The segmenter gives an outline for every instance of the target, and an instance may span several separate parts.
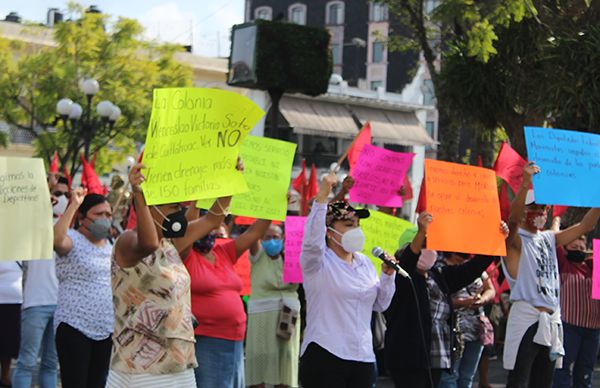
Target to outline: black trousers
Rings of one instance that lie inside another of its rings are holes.
[[[429,374],[427,369],[418,369],[396,368],[389,371],[396,388],[437,388],[441,377],[442,369],[431,369],[431,373],[433,382],[433,387],[430,384]]]
[[[110,361],[112,342],[110,337],[104,340],[98,341],[92,340],[76,329],[64,323],[60,323],[57,329],[55,340],[60,369],[61,382],[63,388],[105,388]]]
[[[533,340],[538,328],[537,323],[528,328],[520,343],[514,369],[509,371],[507,384],[507,388],[551,388],[553,385],[555,362],[550,360],[550,348],[545,346],[534,343]]]
[[[314,342],[309,344],[300,361],[300,370],[299,377],[303,388],[368,388],[372,387],[375,381],[374,370],[374,364],[370,363],[344,360],[334,355],[315,343]]]

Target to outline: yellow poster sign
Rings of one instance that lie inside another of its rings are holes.
[[[53,259],[53,236],[52,207],[42,159],[34,158],[0,157],[0,260],[5,261],[41,259]]]
[[[374,247],[380,247],[385,251],[392,255],[400,248],[399,240],[402,234],[407,230],[414,228],[413,224],[403,219],[391,216],[374,210],[370,210],[370,217],[360,221],[360,225],[366,237],[365,247],[364,245],[363,253],[371,259],[378,272],[380,273],[382,261],[371,254]]]
[[[261,108],[249,99],[234,92],[214,89],[196,88],[168,88],[154,90],[153,108],[146,139],[143,161],[147,168],[145,174],[147,179],[143,186],[145,198],[149,205],[169,203],[208,198],[213,198],[245,192],[248,188],[241,172],[235,170],[240,145],[265,112]]]
[[[293,160],[297,144],[269,138],[248,136],[240,146],[240,155],[244,164],[244,175],[250,191],[233,196],[231,207],[232,214],[249,217],[284,221],[287,214],[287,192],[289,187]],[[198,201],[197,206],[201,208],[210,208],[215,200],[214,199]]]

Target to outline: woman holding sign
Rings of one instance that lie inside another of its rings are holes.
[[[372,311],[384,312],[391,301],[395,289],[394,285],[395,271],[384,263],[380,280],[370,259],[360,252],[363,248],[365,238],[359,225],[359,219],[369,217],[369,212],[365,209],[355,210],[346,202],[328,203],[328,197],[337,181],[335,173],[331,172],[323,181],[306,223],[303,245],[300,260],[303,272],[307,306],[307,324],[301,349],[300,378],[303,388],[344,386],[361,388],[371,387],[374,382],[374,371],[375,355],[373,349],[371,326]]]
[[[248,302],[248,327],[246,345],[246,384],[252,387],[264,387],[264,383],[280,387],[298,387],[298,366],[300,327],[300,320],[299,316],[300,304],[297,292],[298,284],[283,283],[283,231],[279,225],[271,225],[260,243],[258,241],[251,249],[251,275],[252,293]]]
[[[185,265],[191,277],[191,295],[192,311],[200,325],[195,329],[196,355],[199,365],[195,370],[196,380],[198,388],[215,387],[244,388],[244,340],[246,329],[246,315],[240,295],[243,287],[242,281],[236,272],[234,266],[242,255],[263,237],[271,222],[267,220],[257,220],[248,230],[233,240],[217,240],[218,230],[217,226],[203,238],[194,242],[192,249],[185,259]],[[219,210],[211,209],[210,214]]]
[[[104,196],[96,194],[85,195],[84,189],[80,188],[71,193],[71,202],[63,215],[54,226],[54,249],[57,255],[56,262],[56,274],[59,282],[57,303],[54,318],[56,348],[59,361],[62,386],[66,388],[95,387],[104,387],[110,359],[111,345],[111,336],[114,326],[110,277],[110,258],[113,247],[108,240],[112,217],[112,213],[110,205]],[[74,217],[77,217],[76,229],[69,229]]]
[[[180,257],[180,253],[188,251],[192,244],[220,225],[224,218],[218,211],[229,206],[230,197],[221,198],[216,201],[209,215],[188,223],[184,208],[178,203],[147,207],[140,185],[144,180],[141,163],[131,168],[129,176],[137,218],[137,229],[125,231],[116,242],[112,260],[112,278],[115,319],[112,355],[107,387],[177,387],[194,388],[196,384],[193,369],[197,365],[194,350],[194,320],[191,310],[190,277]]]

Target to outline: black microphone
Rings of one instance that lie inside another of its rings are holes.
[[[378,258],[384,262],[387,265],[392,268],[399,274],[403,277],[406,278],[410,279],[411,278],[409,274],[401,267],[397,264],[387,259],[385,255],[385,251],[380,247],[374,247],[372,250],[372,255]]]

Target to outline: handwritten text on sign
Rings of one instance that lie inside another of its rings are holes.
[[[296,145],[285,141],[262,137],[248,136],[240,147],[240,155],[244,164],[244,177],[249,188],[248,192],[234,195],[231,204],[231,213],[235,215],[274,220],[284,220],[287,213],[287,195]],[[197,206],[201,208],[210,208],[215,199],[198,201]]]
[[[143,188],[148,205],[178,202],[206,198],[214,198],[247,191],[247,186],[241,173],[235,169],[240,144],[265,112],[247,98],[236,93],[214,89],[188,88],[154,89],[153,109],[147,134],[143,162],[148,169],[145,173],[147,179]]]
[[[535,175],[533,183],[535,190],[536,203],[551,204],[586,207],[600,207],[600,143],[600,135],[580,132],[534,127],[525,127],[525,134],[529,160],[534,161],[540,166],[541,172]]]
[[[592,286],[592,298],[595,299],[600,300],[600,240],[594,238],[593,243],[593,263]]]
[[[45,174],[43,160],[36,158],[0,157],[0,260],[15,261],[13,260],[53,259],[53,239],[52,208]]]
[[[366,239],[365,246],[362,252],[371,259],[378,272],[380,273],[382,261],[371,254],[374,247],[380,247],[387,252],[392,255],[400,248],[399,241],[401,235],[407,230],[415,226],[408,221],[376,211],[370,210],[370,217],[360,220],[360,225],[365,235]]]
[[[283,283],[302,283],[303,281],[302,271],[300,263],[300,256],[302,249],[302,244],[304,233],[304,229],[306,221],[306,217],[292,216],[288,216],[285,220],[285,256],[283,272]]]
[[[426,159],[425,164],[426,194],[427,211],[433,215],[433,221],[428,228],[427,248],[436,250],[489,255],[505,255],[506,251],[504,237],[500,231],[500,211],[495,172],[488,169]]]
[[[410,167],[414,154],[394,152],[368,144],[366,144],[362,150],[357,161],[352,170],[352,176],[355,180],[355,184],[350,191],[350,197],[351,201],[361,203],[389,207],[402,207],[402,198],[399,192],[403,184],[404,178]]]

